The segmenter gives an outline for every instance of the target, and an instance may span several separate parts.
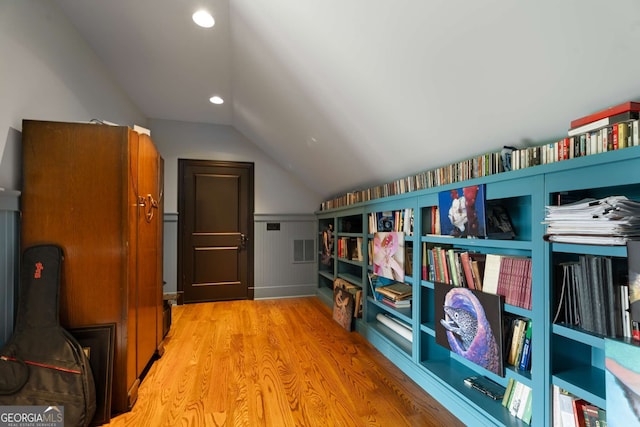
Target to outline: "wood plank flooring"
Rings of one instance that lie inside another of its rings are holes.
[[[130,412],[112,418],[109,426],[391,426],[457,426],[463,424],[392,364],[357,333],[349,333],[332,320],[330,310],[315,297],[290,299],[219,302],[174,306],[172,328],[167,338],[164,356],[154,363],[140,387],[138,401]]]

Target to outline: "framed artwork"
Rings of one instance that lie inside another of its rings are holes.
[[[438,203],[440,219],[441,234],[457,237],[486,238],[485,188],[485,184],[470,186],[440,192]]]
[[[435,281],[434,304],[434,314],[436,321],[436,342],[442,346],[470,361],[500,376],[504,376],[503,350],[502,339],[502,296],[495,295],[460,287],[455,287]]]
[[[96,389],[96,411],[93,419],[90,425],[101,425],[109,422],[111,415],[112,382],[113,376],[113,365],[115,353],[115,342],[116,324],[112,323],[73,328],[68,330],[82,347],[89,360],[93,375]]]
[[[405,273],[404,260],[405,251],[404,248],[404,232],[377,232],[374,234],[373,257],[373,270],[375,275],[396,281],[403,282]]]
[[[346,289],[338,286],[334,286],[333,300],[334,304],[333,309],[333,319],[343,327],[346,331],[352,331],[355,308],[355,296]]]

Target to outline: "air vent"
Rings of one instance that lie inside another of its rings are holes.
[[[293,242],[293,263],[309,263],[315,261],[315,241],[312,239],[294,239]]]

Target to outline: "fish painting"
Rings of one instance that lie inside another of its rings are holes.
[[[501,358],[501,352],[490,322],[486,315],[484,307],[476,295],[470,289],[455,287],[446,292],[443,305],[444,315],[439,323],[445,328],[447,340],[452,351],[486,369],[503,377]]]

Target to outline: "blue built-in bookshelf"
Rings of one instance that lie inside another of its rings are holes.
[[[356,329],[428,393],[436,398],[462,421],[470,425],[494,425],[515,426],[526,425],[523,421],[511,415],[502,404],[465,385],[463,380],[472,375],[482,375],[506,387],[510,377],[532,388],[532,425],[553,425],[552,387],[556,385],[606,410],[603,337],[577,328],[552,323],[552,314],[556,310],[554,272],[559,258],[584,254],[594,254],[626,259],[625,247],[548,243],[543,237],[545,233],[545,206],[553,204],[559,194],[577,194],[599,198],[609,195],[624,195],[634,200],[640,200],[640,146],[628,148],[521,169],[419,190],[317,212],[320,243],[323,230],[331,223],[337,240],[342,234],[362,238],[363,261],[346,260],[337,257],[336,247],[328,265],[318,262],[318,296],[328,304],[332,305],[332,281],[339,276],[363,288],[364,316],[356,321]],[[424,247],[440,244],[474,252],[530,257],[532,267],[531,310],[509,305],[503,305],[503,312],[532,319],[532,341],[531,370],[522,371],[505,363],[504,378],[480,367],[437,343],[436,328],[439,321],[434,314],[436,302],[434,283],[422,277],[421,263]],[[412,308],[397,310],[372,298],[368,282],[368,273],[372,272],[368,248],[374,236],[367,227],[369,214],[406,209],[413,210],[413,235],[404,237],[413,254],[413,272],[404,280],[413,287]],[[446,237],[424,232],[432,206],[437,206],[439,192],[485,183],[486,201],[497,201],[508,209],[517,235],[513,240],[471,239]],[[407,340],[377,320],[378,313],[390,314],[412,326],[412,340]],[[350,226],[348,233],[343,229],[347,222]],[[361,224],[361,228],[353,229],[353,224]]]

